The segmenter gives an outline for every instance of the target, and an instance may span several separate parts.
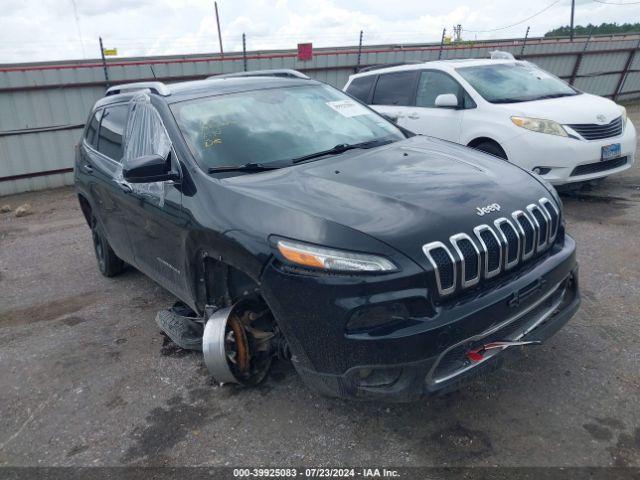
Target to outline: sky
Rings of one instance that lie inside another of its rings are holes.
[[[295,48],[299,42],[313,42],[315,47],[357,45],[360,30],[364,31],[364,45],[439,41],[444,27],[450,34],[454,25],[461,23],[463,40],[523,37],[528,24],[531,28],[530,36],[540,36],[550,29],[570,23],[570,0],[489,0],[485,1],[457,0],[367,0],[218,0],[224,51],[242,51],[242,33],[246,34],[248,50]],[[219,52],[219,46],[212,0],[0,0],[0,64],[9,63],[98,58],[100,54],[98,36],[103,38],[105,48],[118,48],[118,57]],[[640,21],[640,0],[576,0],[576,24]]]

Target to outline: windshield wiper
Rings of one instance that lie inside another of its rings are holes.
[[[339,144],[327,150],[322,151],[306,155],[292,159],[291,162],[294,164],[328,155],[333,155],[342,153],[348,150],[363,148],[362,149],[372,148],[394,142],[393,140],[387,139],[386,140],[380,139],[351,144]]]
[[[208,168],[208,173],[231,172],[259,172],[272,170],[277,169],[282,167],[278,166],[271,166],[259,163],[254,163],[252,162],[239,165],[226,165]]]
[[[536,100],[542,99],[561,98],[559,97],[573,96],[578,94],[576,93],[557,93],[553,94],[543,95],[536,98]]]

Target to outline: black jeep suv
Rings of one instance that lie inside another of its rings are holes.
[[[323,393],[336,396],[406,401],[453,388],[462,380],[497,363],[511,347],[541,342],[557,331],[578,310],[579,300],[575,242],[565,232],[561,202],[553,188],[532,174],[492,156],[445,141],[410,134],[335,88],[307,78],[239,76],[167,85],[156,82],[115,86],[93,108],[76,155],[75,182],[81,207],[91,229],[100,271],[107,276],[117,275],[127,262],[173,293],[183,305],[160,313],[157,321],[173,337],[203,351],[205,362],[217,381],[255,384],[264,378],[274,357],[288,357],[306,382]]]

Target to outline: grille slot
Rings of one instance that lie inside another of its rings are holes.
[[[506,271],[516,265],[519,261],[520,243],[520,238],[515,228],[508,219],[503,217],[504,218],[497,219],[494,223],[498,231],[502,238],[505,248],[504,263]]]
[[[491,278],[500,273],[502,262],[502,246],[498,237],[494,231],[486,224],[474,228],[474,232],[479,241],[482,250],[484,254],[484,278]]]
[[[539,200],[540,204],[547,214],[550,221],[549,230],[549,236],[548,243],[552,244],[557,234],[559,221],[559,212],[555,204],[548,199],[544,197]]]
[[[461,260],[461,284],[463,288],[477,284],[479,282],[480,274],[480,253],[477,247],[467,234],[461,233],[451,237],[450,240]]]
[[[533,223],[526,215],[523,211],[520,210],[513,213],[512,216],[514,219],[519,230],[520,234],[523,239],[522,256],[522,260],[526,260],[532,256],[535,250],[536,234],[536,229]]]
[[[455,260],[446,245],[441,242],[433,242],[423,246],[423,251],[434,268],[436,282],[440,295],[447,295],[451,293],[455,290],[456,282],[456,275]]]
[[[542,212],[542,210],[538,206],[534,204],[527,205],[527,210],[531,216],[537,231],[537,239],[536,250],[541,251],[546,246],[547,242],[547,235],[548,231],[547,218]]]
[[[628,156],[624,156],[614,159],[608,160],[592,163],[581,165],[575,167],[570,176],[577,176],[591,174],[609,170],[617,168],[626,165],[628,161]]]
[[[618,117],[607,124],[602,125],[594,124],[569,124],[569,126],[587,140],[595,140],[609,138],[621,135],[623,130],[622,117]]]

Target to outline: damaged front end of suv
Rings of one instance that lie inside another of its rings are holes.
[[[87,132],[77,160],[76,182],[81,204],[103,257],[100,266],[105,275],[117,274],[118,260],[133,265],[176,295],[183,304],[158,314],[158,324],[180,346],[202,350],[206,366],[217,381],[256,385],[265,378],[275,357],[289,359],[305,382],[325,395],[407,402],[455,388],[464,380],[497,364],[507,351],[543,342],[564,325],[580,306],[574,239],[566,234],[561,202],[554,189],[526,171],[481,152],[440,140],[411,135],[339,91],[310,79],[261,77],[215,79],[129,93],[122,88],[97,104],[95,111],[106,109],[95,127],[97,138],[112,105],[127,105],[123,160],[107,189],[82,166],[100,167],[100,142]]]

